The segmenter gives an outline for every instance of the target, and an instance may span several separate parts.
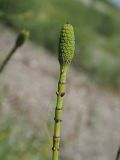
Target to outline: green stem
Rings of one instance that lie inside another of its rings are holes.
[[[120,158],[120,147],[119,147],[116,158],[116,160],[119,160]]]
[[[66,77],[68,66],[67,64],[63,64],[61,65],[60,66],[60,75],[58,85],[58,91],[56,92],[57,96],[57,99],[55,111],[55,116],[54,121],[55,119],[54,131],[53,142],[53,146],[52,150],[53,150],[52,160],[58,160],[59,152],[60,136],[61,123],[62,119],[62,113],[63,101],[63,97],[65,94],[65,89]]]
[[[12,56],[15,52],[17,48],[16,45],[10,52],[6,58],[3,62],[1,66],[0,67],[0,73],[2,73],[5,67],[11,58]]]

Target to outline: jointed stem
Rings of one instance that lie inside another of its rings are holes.
[[[67,23],[68,24],[64,24],[61,30],[60,35],[59,41],[58,54],[58,58],[60,66],[60,75],[58,85],[57,97],[56,107],[55,112],[55,119],[54,131],[53,142],[53,146],[52,150],[53,150],[52,160],[58,160],[59,156],[59,152],[60,136],[60,132],[62,117],[63,98],[63,97],[65,94],[65,88],[66,78],[68,66],[71,62],[73,58],[74,55],[75,45],[74,29],[73,29],[72,25]]]
[[[53,146],[52,150],[53,150],[52,160],[58,160],[59,147],[60,139],[60,132],[62,117],[62,111],[63,101],[63,97],[65,94],[65,89],[66,77],[68,65],[67,64],[63,64],[61,65],[60,66],[60,75],[58,85],[58,91],[56,92],[57,96],[56,108],[55,111],[55,117],[54,121],[55,119],[54,131],[53,142]]]
[[[3,62],[1,66],[0,67],[0,73],[2,73],[5,67],[11,58],[12,56],[15,52],[17,48],[16,45],[10,52],[6,58]]]

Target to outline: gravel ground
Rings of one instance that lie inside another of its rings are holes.
[[[114,160],[116,155],[117,150],[120,143],[120,95],[109,92],[104,90],[100,88],[90,81],[89,77],[85,74],[78,71],[71,67],[68,74],[68,80],[64,105],[63,122],[62,130],[61,134],[62,134],[61,144],[63,147],[60,152],[62,159],[67,160],[83,160],[81,159],[90,160]],[[41,126],[46,116],[53,119],[53,115],[55,106],[55,101],[56,97],[55,94],[56,90],[59,71],[59,66],[58,62],[55,57],[51,56],[51,54],[43,48],[35,45],[28,41],[23,47],[18,50],[3,72],[0,76],[0,82],[4,87],[5,96],[2,103],[4,107],[2,111],[3,115],[7,114],[12,110],[14,110],[13,106],[18,106],[17,110],[18,109],[22,110],[24,113],[29,112],[29,121],[36,126]],[[0,25],[0,63],[6,55],[13,44],[16,34],[12,31],[4,26]],[[16,124],[17,127],[18,120]]]

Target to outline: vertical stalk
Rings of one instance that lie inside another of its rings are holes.
[[[57,98],[55,113],[55,119],[54,117],[55,122],[54,129],[53,144],[53,148],[52,149],[53,151],[52,160],[58,160],[59,147],[60,141],[60,131],[62,119],[62,111],[63,101],[63,97],[65,94],[65,89],[66,77],[68,65],[64,64],[65,65],[60,65],[60,75],[58,85],[58,91],[56,92]]]
[[[116,158],[116,160],[120,160],[120,147],[119,147]]]
[[[75,43],[74,30],[72,25],[67,23],[68,24],[64,24],[61,30],[60,35],[58,51],[58,58],[60,66],[60,75],[58,85],[58,89],[56,93],[57,95],[57,99],[55,111],[55,116],[54,120],[55,120],[54,128],[53,145],[53,149],[52,147],[53,152],[52,156],[52,160],[58,160],[59,158],[59,153],[60,137],[60,133],[62,118],[63,99],[63,98],[65,94],[65,89],[66,79],[67,71],[68,67],[72,60],[74,55],[75,45]]]
[[[12,56],[15,52],[17,48],[16,45],[10,52],[6,58],[3,62],[1,66],[0,67],[0,72],[1,74],[7,64],[11,58]]]
[[[0,67],[0,75],[2,73],[5,67],[13,55],[17,49],[23,45],[28,38],[29,36],[29,32],[24,30],[22,31],[21,32],[17,37],[15,44],[13,48],[5,59]]]

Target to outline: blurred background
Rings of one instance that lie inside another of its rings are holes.
[[[76,45],[76,49],[73,63],[69,70],[68,77],[67,91],[64,104],[63,122],[62,122],[60,158],[66,160],[80,160],[84,159],[89,160],[114,160],[120,143],[120,0],[32,0],[0,0],[0,64],[2,62],[14,44],[16,37],[20,30],[25,29],[29,30],[31,34],[30,39],[23,47],[19,49],[0,76],[0,160],[46,160],[51,159],[51,155],[53,128],[54,121],[53,121],[56,98],[55,94],[57,86],[59,71],[59,64],[57,58],[59,32],[62,25],[67,22],[71,23],[75,27]]]

